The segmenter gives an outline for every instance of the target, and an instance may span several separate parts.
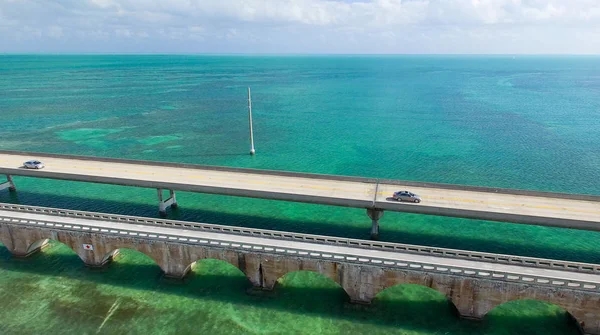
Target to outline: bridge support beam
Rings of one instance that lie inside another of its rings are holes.
[[[383,216],[384,212],[383,210],[379,209],[367,209],[367,215],[371,218],[372,222],[371,235],[371,239],[376,240],[380,239],[379,238],[379,219]]]
[[[0,190],[9,189],[9,191],[13,192],[16,191],[16,188],[12,179],[12,176],[8,175],[6,175],[7,181],[5,182],[0,184]]]
[[[159,206],[159,214],[164,217],[166,217],[167,213],[166,212],[167,207],[169,206],[173,209],[177,208],[178,206],[176,199],[176,196],[174,190],[169,190],[170,194],[169,198],[165,199],[163,197],[163,189],[157,189],[158,194]]]

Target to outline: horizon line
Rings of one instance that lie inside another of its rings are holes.
[[[149,52],[0,52],[0,56],[13,55],[22,55],[27,56],[31,55],[54,56],[85,56],[89,55],[106,56],[293,56],[386,56],[514,56],[600,56],[600,54],[588,53],[575,53],[571,54],[567,53],[243,53],[193,52],[155,52],[157,53]]]

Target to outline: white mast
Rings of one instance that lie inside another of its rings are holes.
[[[248,87],[248,102],[249,118],[249,122],[250,142],[250,153],[251,155],[255,155],[255,151],[254,144],[253,135],[252,116],[252,109],[251,94],[250,87]]]

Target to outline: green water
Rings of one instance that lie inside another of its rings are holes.
[[[591,194],[600,194],[600,57],[452,57],[448,56],[320,57],[80,56],[0,56],[0,149],[7,149],[271,169]],[[265,297],[245,294],[249,284],[238,269],[218,261],[202,261],[184,285],[161,280],[159,267],[143,254],[125,251],[106,271],[89,271],[65,245],[56,244],[28,260],[13,260],[5,249],[0,248],[0,298],[6,303],[0,314],[0,332],[12,334],[31,334],[44,330],[53,333],[107,333],[323,334],[352,333],[409,334],[576,334],[562,310],[539,302],[513,302],[495,308],[481,324],[456,319],[445,298],[430,289],[413,286],[396,286],[381,293],[371,307],[347,305],[344,291],[333,282],[314,273],[297,272],[282,278],[274,293]],[[382,240],[598,263],[600,259],[599,233],[387,212],[381,221]],[[368,239],[370,223],[363,210],[209,195],[178,193],[179,208],[168,215],[177,219]],[[18,193],[0,192],[0,201],[154,217],[158,214],[154,190],[15,177]],[[248,156],[246,90],[252,86],[256,157]]]

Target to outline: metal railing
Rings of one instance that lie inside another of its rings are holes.
[[[167,242],[233,250],[247,252],[283,255],[291,255],[336,262],[374,266],[412,271],[423,271],[443,274],[522,283],[556,287],[565,287],[571,289],[600,292],[600,284],[591,282],[522,274],[500,271],[482,270],[475,268],[448,266],[420,262],[398,261],[384,258],[368,257],[330,252],[309,251],[285,247],[277,247],[253,243],[239,242],[227,242],[206,238],[193,238],[176,234],[142,232],[130,229],[119,229],[95,227],[82,224],[70,224],[40,220],[16,218],[0,216],[0,223],[9,224],[16,224],[45,229],[97,233],[104,235],[124,237],[125,236],[148,240],[157,240]]]

